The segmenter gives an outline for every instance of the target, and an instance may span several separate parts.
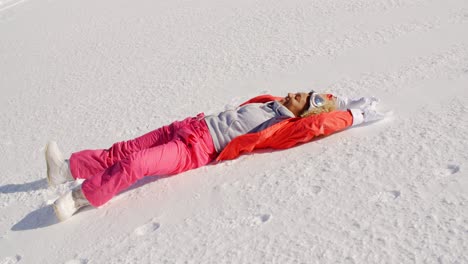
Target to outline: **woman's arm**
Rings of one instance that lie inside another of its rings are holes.
[[[291,147],[301,143],[308,142],[319,136],[325,136],[345,129],[353,125],[353,114],[349,111],[336,111],[328,113],[324,113],[304,118],[289,118],[266,129],[256,133],[251,133],[240,136],[233,139],[220,154],[217,159],[218,161],[223,160],[227,160],[237,158],[240,154],[252,152],[255,149],[271,148],[276,149],[283,149]]]

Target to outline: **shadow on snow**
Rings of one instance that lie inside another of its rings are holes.
[[[42,228],[58,223],[58,221],[55,215],[52,205],[48,205],[31,212],[27,215],[20,221],[11,228],[12,231],[17,231],[30,230],[35,229]]]
[[[35,191],[41,189],[47,188],[48,184],[46,179],[42,179],[22,184],[9,184],[2,186],[0,186],[0,193],[9,194],[7,193],[26,192]]]

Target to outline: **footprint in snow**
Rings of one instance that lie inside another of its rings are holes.
[[[395,199],[397,199],[401,194],[401,192],[397,190],[391,190],[393,191],[388,191],[387,194],[388,197],[394,200]]]
[[[378,193],[372,197],[371,196],[371,201],[377,202],[390,202],[395,200],[401,196],[401,192],[398,190],[392,190],[388,191],[383,191]]]
[[[150,222],[138,227],[134,230],[134,234],[138,236],[142,236],[153,232],[159,229],[160,225],[159,223],[154,221],[150,221]]]
[[[269,214],[263,214],[256,216],[254,219],[254,223],[258,225],[261,224],[268,222],[271,218],[271,215]]]
[[[312,188],[311,189],[314,194],[316,194],[320,193],[322,188],[319,186],[312,186]]]
[[[0,263],[3,264],[14,264],[20,262],[20,260],[23,258],[19,255],[15,255],[17,256],[12,256],[6,257],[0,260]]]
[[[460,166],[455,164],[450,164],[446,167],[442,169],[437,169],[435,170],[435,174],[439,175],[443,177],[447,177],[457,173],[460,171]]]
[[[454,174],[460,171],[460,166],[454,164],[450,164],[447,166],[447,170],[450,175],[453,174]]]

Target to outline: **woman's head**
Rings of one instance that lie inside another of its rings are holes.
[[[290,93],[284,98],[279,101],[282,104],[287,108],[297,117],[304,117],[325,112],[330,112],[336,109],[335,97],[330,94],[318,94],[313,91],[309,93]]]
[[[304,117],[305,117],[322,113],[327,112],[331,112],[337,109],[336,101],[336,97],[331,94],[320,94],[312,92],[310,102],[311,100],[313,106],[315,101],[315,107],[310,107],[306,110],[299,116]]]

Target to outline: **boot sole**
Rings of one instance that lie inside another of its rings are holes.
[[[51,142],[47,143],[44,154],[45,156],[47,171],[47,176],[48,186],[50,187],[54,187],[72,180],[64,180],[60,182],[54,182],[50,175],[51,175],[51,169],[49,164],[48,155],[48,151],[50,147],[50,143]]]
[[[52,206],[54,210],[54,212],[56,216],[59,221],[60,222],[64,222],[62,221],[66,220],[61,218],[57,208],[55,204],[52,205]]]
[[[46,163],[47,169],[47,177],[48,185],[49,187],[53,187],[54,186],[51,181],[50,176],[50,169],[48,159],[47,152],[48,154],[49,143],[47,143],[44,154],[45,156]],[[55,211],[55,207],[54,205],[54,209]]]

